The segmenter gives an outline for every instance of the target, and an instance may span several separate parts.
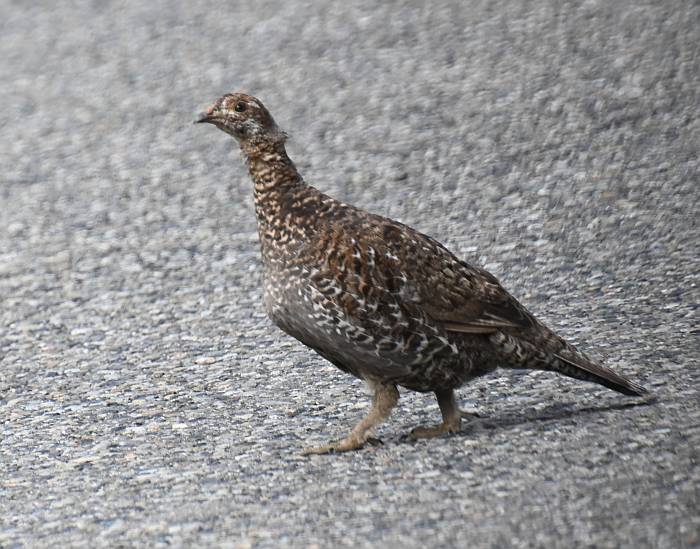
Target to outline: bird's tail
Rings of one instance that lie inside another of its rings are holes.
[[[523,368],[553,371],[573,378],[597,383],[623,394],[633,396],[641,396],[649,393],[646,389],[608,368],[596,363],[584,354],[557,337],[561,347],[558,352],[541,351],[537,346],[499,331],[489,336],[504,355],[504,365],[513,368]]]

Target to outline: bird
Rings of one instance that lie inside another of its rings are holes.
[[[597,362],[548,328],[505,290],[496,277],[484,269],[460,259],[438,241],[402,223],[338,201],[305,182],[284,148],[288,137],[258,98],[238,92],[221,96],[194,121],[211,124],[233,137],[238,143],[251,177],[263,268],[264,303],[267,314],[273,323],[346,373],[365,381],[373,394],[369,412],[342,439],[303,451],[307,454],[323,454],[358,450],[374,440],[373,431],[389,417],[399,398],[398,387],[423,393],[435,393],[443,421],[435,426],[418,426],[409,433],[411,440],[426,439],[460,432],[462,419],[469,416],[458,407],[454,391],[465,384],[499,368],[543,370],[604,386],[627,396],[643,396],[646,389]]]

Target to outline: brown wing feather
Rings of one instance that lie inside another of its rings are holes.
[[[452,332],[466,333],[473,334],[489,334],[493,333],[499,329],[495,327],[480,326],[476,325],[470,325],[448,322],[442,322],[441,324],[445,330]]]
[[[523,330],[533,325],[533,318],[500,284],[496,278],[485,270],[472,266],[456,257],[440,243],[430,237],[394,221],[386,220],[377,227],[388,250],[397,255],[406,257],[414,267],[408,275],[422,309],[430,318],[439,323],[448,331],[477,334],[488,334],[500,329],[513,330]],[[395,266],[386,261],[384,267],[389,277]]]

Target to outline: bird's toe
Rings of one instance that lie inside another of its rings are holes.
[[[345,452],[362,449],[366,442],[374,445],[381,444],[380,439],[371,439],[365,440],[355,437],[348,437],[340,441],[316,447],[307,448],[302,451],[302,455],[320,455]]]
[[[439,437],[448,434],[453,434],[460,431],[460,426],[459,422],[452,422],[448,423],[444,422],[439,425],[427,427],[425,426],[420,426],[415,428],[409,433],[408,438],[412,440],[426,439]]]

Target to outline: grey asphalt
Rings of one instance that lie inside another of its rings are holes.
[[[690,1],[453,2],[0,2],[0,547],[424,547],[700,547],[700,384],[698,332],[700,87],[700,4]],[[309,182],[339,198],[401,220],[439,239],[461,256],[494,272],[508,289],[549,325],[605,363],[653,390],[657,400],[637,401],[600,387],[544,373],[501,372],[461,389],[460,402],[485,418],[450,438],[413,443],[401,439],[412,427],[440,419],[434,397],[405,392],[393,417],[377,433],[385,444],[346,455],[302,457],[299,450],[342,436],[369,406],[364,387],[276,329],[264,316],[251,184],[233,140],[213,128],[191,125],[196,113],[224,93],[236,89],[259,95],[291,137],[289,152]]]

